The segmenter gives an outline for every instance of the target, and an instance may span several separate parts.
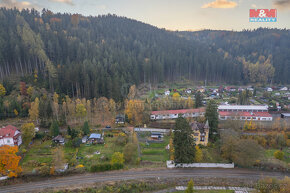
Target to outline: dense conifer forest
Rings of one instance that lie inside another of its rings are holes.
[[[247,61],[253,64],[264,60],[270,56],[271,60],[270,62],[274,68],[273,83],[284,84],[289,84],[290,82],[289,75],[290,77],[290,30],[282,29],[275,29],[259,28],[255,30],[244,30],[240,32],[228,31],[223,31],[207,30],[195,32],[177,32],[178,36],[183,37],[189,40],[198,41],[223,53],[225,58],[232,60],[241,60],[242,57]],[[243,70],[241,72],[240,80],[245,83],[259,81],[248,79],[245,75],[245,66],[242,66]]]
[[[83,98],[91,98],[104,96],[119,101],[123,99],[121,89],[123,85],[128,85],[146,83],[155,83],[184,80],[203,81],[234,84],[257,83],[289,83],[290,40],[289,35],[289,30],[263,29],[252,31],[234,32],[222,31],[174,32],[162,29],[130,19],[113,15],[106,15],[95,17],[86,17],[76,14],[65,14],[55,13],[44,9],[41,13],[35,10],[23,10],[0,8],[0,78],[6,89],[10,87],[9,82],[16,77],[29,84],[72,97]],[[256,74],[263,71],[261,78]]]

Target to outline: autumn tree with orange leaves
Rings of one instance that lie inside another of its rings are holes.
[[[16,146],[12,147],[7,145],[0,147],[0,174],[3,175],[7,175],[10,177],[17,177],[17,176],[22,170],[20,166],[19,167],[19,162],[21,158],[21,157],[16,155],[16,154],[18,151],[18,147]]]

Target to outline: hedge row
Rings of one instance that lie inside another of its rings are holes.
[[[114,163],[116,164],[103,163],[105,164],[92,165],[90,169],[90,172],[99,172],[113,170],[117,170],[122,169],[124,168],[124,164]]]

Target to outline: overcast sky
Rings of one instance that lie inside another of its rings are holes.
[[[162,28],[173,30],[189,30],[212,29],[236,30],[251,29],[259,27],[284,28],[290,29],[290,0],[23,0],[0,0],[0,6],[23,8],[35,8],[39,10],[46,8],[54,12],[60,12],[79,13],[83,15],[89,15],[96,16],[102,14],[106,14],[110,13],[131,18]],[[249,23],[249,9],[253,8],[265,8],[269,9],[274,8],[278,8],[278,21],[275,23]]]

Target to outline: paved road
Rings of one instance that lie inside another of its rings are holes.
[[[275,172],[266,172],[250,170],[242,169],[170,169],[172,170],[165,169],[161,170],[145,171],[123,171],[103,173],[94,173],[64,177],[61,177],[54,179],[14,185],[4,186],[0,187],[0,193],[15,192],[31,192],[36,191],[47,188],[53,188],[69,186],[74,185],[80,185],[89,183],[100,182],[112,181],[125,180],[140,179],[153,178],[159,177],[160,178],[170,178],[197,177],[215,177],[226,178],[247,179],[251,179],[255,180],[264,177],[269,176],[279,178],[283,178],[286,174]],[[286,175],[289,176],[289,174]]]

